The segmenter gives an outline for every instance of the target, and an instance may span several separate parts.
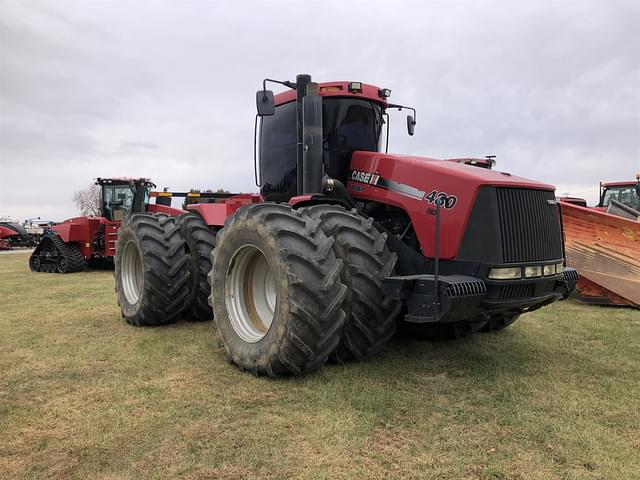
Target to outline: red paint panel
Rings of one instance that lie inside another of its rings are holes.
[[[352,97],[375,101],[386,106],[387,101],[379,95],[380,88],[373,85],[362,83],[362,88],[360,92],[349,92],[348,85],[352,82],[343,81],[329,82],[320,83],[320,96],[325,97]],[[275,105],[277,106],[296,100],[296,90],[287,90],[275,96]]]
[[[175,208],[159,204],[149,204],[147,210],[148,212],[155,213],[163,213],[173,217],[181,215],[185,213],[185,211],[180,209]]]
[[[296,196],[291,198],[288,203],[292,206],[296,206],[298,204],[305,203],[309,201],[313,198],[313,195],[299,195],[301,196]]]
[[[539,183],[527,179],[473,166],[422,157],[396,155],[371,152],[354,152],[351,162],[351,170],[374,173],[386,179],[412,187],[417,192],[423,192],[425,196],[435,190],[456,197],[455,207],[450,209],[441,208],[441,231],[440,254],[442,259],[453,259],[457,256],[468,220],[479,188],[485,186],[519,187],[552,190],[556,190],[553,186]],[[372,200],[393,205],[404,209],[411,218],[424,255],[432,258],[435,254],[435,215],[428,214],[427,210],[434,207],[423,198],[416,197],[350,180],[347,185],[348,191],[354,198]]]
[[[0,226],[0,239],[12,237],[12,236],[17,235],[17,234],[18,233],[13,230],[3,226]]]
[[[236,210],[245,205],[262,202],[263,200],[260,195],[252,194],[239,194],[217,203],[197,204],[190,205],[187,207],[189,211],[198,211],[206,224],[212,226],[223,226],[226,218],[234,214]]]
[[[51,229],[59,234],[64,242],[90,242],[94,237],[98,229],[101,222],[101,217],[76,217],[64,221],[63,223],[51,226]]]

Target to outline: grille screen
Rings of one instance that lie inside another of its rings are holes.
[[[562,259],[562,239],[558,205],[554,204],[549,204],[548,200],[555,200],[554,193],[550,191],[518,188],[497,188],[497,194],[504,263],[530,262]]]
[[[529,298],[534,296],[534,291],[535,285],[531,284],[517,284],[513,285],[505,285],[500,287],[497,293],[497,298],[503,300],[525,298]]]

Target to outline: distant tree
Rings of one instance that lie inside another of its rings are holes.
[[[90,215],[99,216],[102,214],[101,209],[101,190],[99,185],[92,184],[85,189],[77,191],[73,194],[73,202],[80,211],[81,215]]]
[[[190,197],[186,197],[183,202],[182,209],[185,210],[187,206],[191,204],[202,203],[215,203],[215,199],[208,198]],[[225,193],[227,194],[231,192],[221,188],[215,191],[209,189],[202,193]],[[202,192],[198,189],[191,188],[189,192],[192,193],[200,193]]]

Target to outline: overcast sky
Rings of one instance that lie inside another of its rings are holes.
[[[253,191],[252,147],[255,93],[264,77],[294,80],[296,73],[310,73],[316,81],[345,80],[362,81],[393,89],[391,100],[418,108],[416,136],[407,138],[402,115],[392,116],[390,152],[418,154],[437,158],[496,155],[499,169],[557,185],[559,194],[570,193],[595,201],[599,180],[631,180],[640,167],[640,1],[567,1],[365,2],[62,1],[34,2],[0,0],[0,215],[61,220],[77,213],[70,197],[98,176],[149,176],[159,185],[176,189],[224,187],[233,191]]]

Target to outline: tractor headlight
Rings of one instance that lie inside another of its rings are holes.
[[[505,280],[520,279],[522,276],[521,267],[510,267],[508,268],[494,268],[490,269],[488,277],[489,279],[500,280]]]
[[[563,263],[560,263],[556,264],[556,274],[560,274],[563,273],[564,268],[564,264]]]
[[[543,268],[543,275],[546,276],[551,276],[556,274],[556,265],[545,265]]]
[[[525,278],[529,278],[540,277],[542,276],[542,266],[526,266],[524,270],[524,274]]]

